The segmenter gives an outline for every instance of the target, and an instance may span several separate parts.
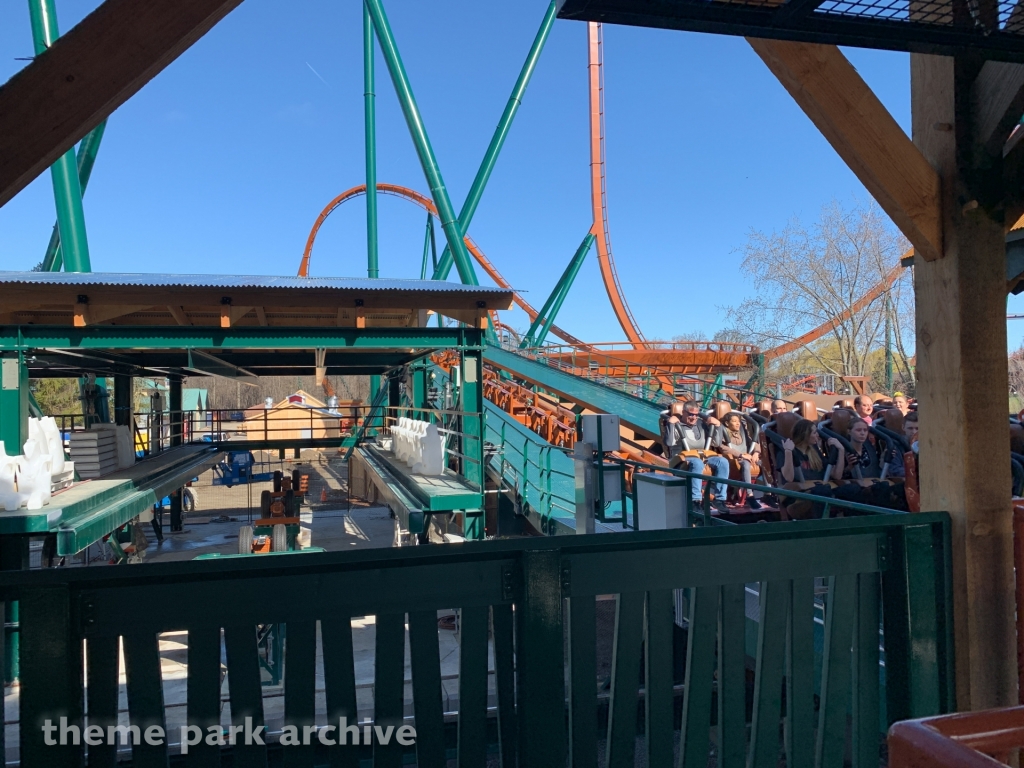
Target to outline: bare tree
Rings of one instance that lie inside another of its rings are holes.
[[[1023,345],[1009,355],[1008,359],[1009,379],[1010,393],[1019,397],[1024,397],[1024,345]]]
[[[755,285],[756,295],[727,310],[732,336],[751,340],[765,350],[776,349],[823,325],[826,329],[819,338],[809,340],[774,365],[776,374],[798,365],[807,372],[808,363],[821,372],[845,376],[871,376],[879,348],[883,346],[887,315],[893,337],[894,368],[901,379],[913,381],[908,353],[913,343],[913,288],[908,274],[901,273],[871,301],[861,302],[864,296],[888,279],[908,245],[874,203],[844,208],[836,201],[824,207],[817,223],[810,230],[795,219],[779,232],[751,232],[744,247],[742,269]]]

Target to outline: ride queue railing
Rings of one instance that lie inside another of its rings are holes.
[[[503,766],[595,765],[602,749],[610,766],[632,766],[639,739],[649,765],[704,765],[714,749],[718,765],[775,768],[784,753],[787,765],[842,766],[847,754],[856,768],[877,768],[883,728],[893,721],[953,711],[949,519],[944,512],[718,528],[505,540],[393,549],[246,557],[148,565],[133,569],[73,569],[0,573],[0,599],[21,601],[20,749],[20,765],[59,767],[110,766],[128,750],[134,766],[166,765],[185,734],[188,743],[187,765],[219,765],[226,750],[235,766],[276,764],[283,751],[285,765],[355,765],[360,757],[388,767],[415,759],[420,767],[484,766],[495,752]],[[286,625],[283,719],[268,722],[260,683],[256,627],[273,623]],[[187,705],[172,712],[164,703],[160,633],[187,632]],[[440,609],[460,611],[458,705],[444,706],[437,616]],[[373,697],[368,710],[357,710],[352,618],[375,616]],[[397,740],[360,747],[332,744],[339,733],[316,729],[365,716],[382,730],[412,724],[415,744],[403,747]],[[613,644],[610,676],[598,679],[598,598],[614,600]],[[110,744],[107,736],[119,722],[119,666],[126,674],[127,725],[158,738]],[[757,586],[757,636],[751,665],[746,650],[748,586]],[[815,579],[824,579],[825,624],[815,630]],[[88,739],[60,738],[60,717],[68,727],[96,727]],[[234,724],[239,742],[230,748],[194,734],[222,736]],[[269,729],[246,745],[245,718]],[[687,590],[685,616],[675,616],[673,590]],[[286,725],[296,726],[300,744],[278,743]],[[323,700],[318,710],[317,653],[323,656]],[[884,693],[880,680],[879,626],[885,637]],[[675,640],[679,623],[686,625],[687,643]],[[225,672],[230,721],[221,700]],[[815,632],[823,632],[823,652],[815,653]],[[402,672],[408,642],[412,671]],[[751,674],[753,709],[746,713]],[[413,700],[406,704],[407,674]]]
[[[736,525],[731,521],[722,519],[712,514],[711,497],[712,487],[719,483],[733,489],[770,494],[781,499],[809,501],[822,508],[822,519],[829,519],[836,509],[845,510],[857,515],[906,515],[905,511],[897,510],[779,488],[762,484],[751,483],[631,460],[613,455],[606,455],[595,460],[593,464],[597,478],[598,520],[608,523],[621,523],[624,529],[639,530],[639,517],[643,511],[638,506],[636,483],[626,483],[626,467],[630,468],[635,478],[637,472],[665,474],[685,479],[685,521],[688,526],[703,526]],[[608,472],[615,472],[621,479],[621,515],[610,519],[603,511],[609,506],[605,503],[603,475]],[[693,497],[693,485],[697,482],[703,483],[699,505]]]

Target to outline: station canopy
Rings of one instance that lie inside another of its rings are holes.
[[[478,346],[488,312],[512,307],[511,290],[434,281],[380,279],[94,273],[0,272],[0,352],[23,351],[32,377],[78,376],[82,373],[152,375],[214,375],[232,377],[315,374],[317,349],[329,375],[380,373],[442,349]],[[437,315],[460,321],[464,325],[437,327]]]
[[[951,55],[970,52],[982,58],[1024,62],[1024,8],[1015,0],[560,0],[559,18],[817,43]]]

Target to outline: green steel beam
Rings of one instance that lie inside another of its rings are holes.
[[[461,360],[459,389],[460,408],[466,415],[462,416],[462,425],[461,430],[463,435],[462,452],[464,456],[463,474],[467,480],[482,492],[484,488],[484,449],[483,360],[480,350],[464,350]],[[466,509],[463,531],[466,540],[483,540],[485,536],[485,516],[481,496],[481,508],[474,510]]]
[[[73,272],[91,272],[91,267],[82,202],[82,192],[74,149],[70,149],[51,166],[51,175],[57,212],[58,225],[66,271]],[[29,0],[29,7],[35,52],[37,56],[45,52],[59,37],[55,8],[52,0]]]
[[[152,326],[148,327],[98,326],[77,329],[68,327],[34,326],[0,326],[0,351],[14,351],[31,349],[136,351],[165,349],[268,350],[285,350],[327,348],[371,351],[392,349],[423,350],[482,347],[483,330],[466,327],[424,328],[288,328],[260,327],[221,329],[213,327]]]
[[[595,235],[589,232],[581,244],[571,264],[572,269],[546,320],[536,340],[537,346],[541,346],[544,342],[581,267],[595,240]]]
[[[376,159],[375,100],[375,51],[373,23],[368,9],[364,6],[363,11],[364,63],[364,110],[365,132],[366,193],[367,235],[367,266],[369,279],[379,277],[378,262],[378,244]]]
[[[407,75],[392,31],[381,0],[365,0],[365,6],[370,15],[401,106],[423,169],[449,245],[452,250],[461,281],[465,284],[478,285],[478,280],[464,241],[464,235],[456,217]]]
[[[87,134],[80,144],[77,153],[77,164],[79,180],[81,191],[83,198],[87,188],[106,126],[106,119],[94,129]],[[63,265],[63,255],[60,242],[59,222],[55,222],[50,239],[43,261],[42,271],[60,271]]]
[[[596,412],[618,414],[624,425],[641,432],[652,439],[660,439],[659,419],[662,407],[603,385],[556,369],[496,346],[488,345],[484,351],[484,361],[507,371],[516,377],[530,382]]]
[[[557,3],[553,0],[548,7],[540,28],[486,152],[459,216],[459,225],[463,235],[467,232],[505,141],[546,42],[556,17]],[[453,257],[450,248],[445,247],[432,279],[446,280],[453,264]]]
[[[541,345],[562,305],[562,304],[595,240],[593,232],[588,232],[540,311],[528,330],[519,347],[524,348]]]
[[[29,401],[29,381],[28,372],[23,353],[19,352],[0,356],[0,443],[8,455],[19,455],[25,442],[28,438],[28,419],[30,414]]]
[[[428,258],[432,257],[432,264],[434,269],[436,269],[437,263],[436,241],[435,239],[432,214],[428,212],[426,222],[424,246],[421,267],[421,271],[420,280],[427,280],[427,270]]]

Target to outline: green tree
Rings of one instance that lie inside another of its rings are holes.
[[[31,386],[34,397],[44,414],[49,416],[78,414],[82,414],[78,380],[67,378],[45,378],[31,380]]]

